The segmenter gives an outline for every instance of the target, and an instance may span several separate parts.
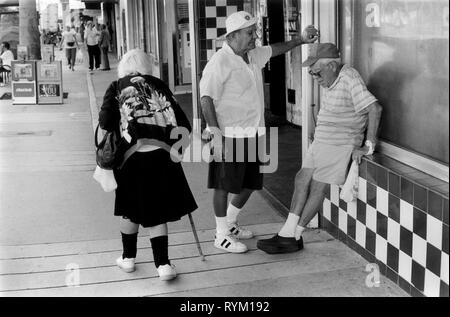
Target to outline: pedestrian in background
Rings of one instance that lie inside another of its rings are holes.
[[[94,26],[92,21],[88,21],[87,26],[84,37],[85,44],[87,48],[89,59],[89,69],[91,72],[95,69],[96,70],[100,69],[101,61],[101,54],[98,40],[100,35],[100,34]]]
[[[78,41],[77,41],[75,29],[73,27],[72,29],[70,25],[66,25],[66,30],[62,33],[62,37],[61,42],[59,46],[62,51],[63,48],[63,43],[66,54],[66,57],[68,62],[69,68],[70,69],[74,70],[78,45]]]
[[[111,37],[106,25],[101,25],[101,32],[99,40],[99,45],[101,50],[102,56],[101,58],[102,62],[102,67],[103,65],[102,71],[109,71],[110,69],[109,57],[108,56]]]
[[[191,125],[175,99],[172,93],[163,81],[150,75],[152,71],[152,62],[149,56],[143,50],[134,49],[124,55],[118,67],[118,81],[113,82],[109,87],[106,92],[99,116],[100,127],[108,131],[122,131],[122,135],[125,136],[124,129],[132,113],[140,113],[143,117],[135,122],[132,129],[125,129],[128,133],[124,139],[126,151],[136,144],[138,139],[144,138],[158,141],[158,145],[145,145],[132,154],[121,169],[114,170],[114,174],[117,184],[114,215],[121,217],[121,228],[123,247],[123,255],[117,259],[116,264],[126,272],[133,272],[135,268],[135,260],[137,252],[137,241],[139,225],[150,229],[150,237],[154,258],[154,262],[161,280],[169,280],[175,278],[177,274],[168,257],[168,230],[167,223],[177,221],[198,208],[187,181],[181,163],[174,163],[164,145],[172,146],[177,140],[167,139],[171,133],[169,128],[173,126],[161,126],[160,122],[156,123],[155,118],[159,121],[161,113],[151,115],[150,108],[144,106],[148,99],[154,104],[159,102],[154,99],[163,100],[166,108],[171,108],[176,119],[176,125],[191,130]],[[137,106],[136,110],[130,110],[129,105]]]

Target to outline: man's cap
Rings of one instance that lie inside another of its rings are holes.
[[[338,49],[335,44],[329,43],[319,43],[317,44],[313,44],[311,47],[308,58],[307,60],[303,62],[302,67],[307,67],[311,66],[317,62],[318,60],[326,58],[340,58],[340,53]]]
[[[232,14],[227,18],[226,23],[226,29],[227,33],[223,36],[225,37],[234,32],[251,26],[257,23],[257,19],[252,17],[248,12],[243,11],[239,11]]]

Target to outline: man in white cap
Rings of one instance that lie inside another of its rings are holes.
[[[309,68],[309,73],[323,89],[314,140],[307,153],[302,168],[295,178],[295,189],[292,200],[290,213],[285,223],[277,235],[269,239],[260,240],[256,243],[258,248],[270,254],[297,252],[303,249],[303,240],[302,235],[307,225],[319,211],[324,199],[328,184],[339,185],[345,184],[346,174],[351,159],[360,164],[362,156],[372,154],[375,147],[382,109],[377,100],[368,90],[359,73],[351,67],[342,63],[338,48],[332,43],[314,44],[308,58],[301,66]]]
[[[204,69],[200,85],[201,104],[204,116],[212,135],[214,148],[213,161],[209,165],[208,188],[214,189],[213,200],[216,223],[215,247],[233,253],[243,253],[248,250],[246,245],[238,241],[253,238],[252,232],[238,225],[237,217],[243,207],[250,197],[253,191],[262,189],[263,181],[263,176],[260,170],[261,164],[250,146],[258,143],[258,138],[262,134],[257,129],[265,127],[264,116],[264,98],[262,70],[270,58],[283,54],[300,45],[314,43],[318,38],[318,32],[312,25],[305,30],[300,38],[287,42],[261,47],[256,47],[257,32],[256,19],[246,12],[242,11],[233,14],[228,17],[226,23],[227,33],[225,34],[226,40],[222,47],[211,59]],[[227,207],[229,193],[234,194],[230,203]],[[236,153],[236,149],[243,149],[243,153]],[[223,158],[227,154],[233,154],[233,157]],[[236,158],[243,154],[244,160]]]

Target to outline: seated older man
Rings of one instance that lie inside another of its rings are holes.
[[[302,234],[306,226],[315,216],[323,203],[328,184],[344,185],[349,165],[352,159],[360,163],[363,155],[372,155],[377,141],[377,135],[382,109],[377,100],[367,89],[359,73],[350,66],[342,64],[339,51],[335,45],[330,43],[316,44],[312,50],[308,59],[303,63],[302,67],[309,67],[309,72],[324,90],[321,100],[321,104],[314,140],[305,157],[302,168],[296,176],[294,192],[289,216],[278,234],[269,239],[259,240],[257,244],[258,248],[270,254],[295,252],[303,249],[303,241]]]

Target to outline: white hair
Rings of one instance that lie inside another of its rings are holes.
[[[141,75],[152,75],[152,61],[150,56],[141,49],[133,49],[126,53],[122,58],[118,66],[118,77],[123,78],[127,76],[140,74]]]

